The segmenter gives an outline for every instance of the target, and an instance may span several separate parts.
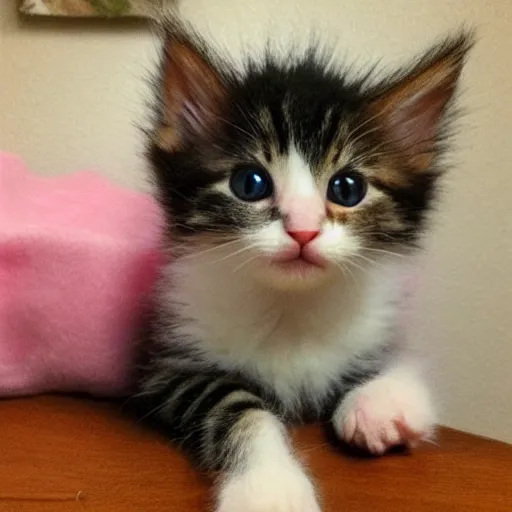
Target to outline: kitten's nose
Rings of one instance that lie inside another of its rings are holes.
[[[287,231],[287,234],[300,244],[302,247],[311,241],[319,235],[320,231]]]

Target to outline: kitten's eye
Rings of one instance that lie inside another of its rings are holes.
[[[253,166],[240,168],[234,171],[230,180],[230,186],[233,193],[241,200],[249,202],[255,202],[266,198],[272,195],[273,189],[273,184],[271,178],[266,170]]]
[[[352,171],[340,171],[333,176],[329,183],[327,193],[327,199],[332,202],[347,207],[351,207],[355,206],[362,201],[366,194],[367,186],[365,179],[360,173]]]

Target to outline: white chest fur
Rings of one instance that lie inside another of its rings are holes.
[[[333,380],[338,379],[352,356],[383,342],[387,329],[394,321],[400,289],[396,279],[398,269],[396,263],[378,271],[369,271],[347,279],[340,274],[321,288],[307,291],[289,292],[271,290],[246,277],[243,273],[233,274],[232,266],[217,266],[215,271],[192,261],[180,261],[169,267],[167,279],[163,283],[162,304],[180,317],[178,332],[184,343],[191,343],[215,363],[224,369],[242,371],[272,386],[284,403],[292,407],[301,390],[309,390],[319,401],[325,396]]]

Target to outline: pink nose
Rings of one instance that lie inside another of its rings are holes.
[[[319,231],[287,231],[288,235],[298,242],[302,247],[311,241],[319,235]]]

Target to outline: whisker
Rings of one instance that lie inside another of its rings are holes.
[[[353,135],[358,133],[362,128],[378,118],[383,114],[382,110],[381,112],[378,112],[374,115],[369,118],[366,119],[349,132],[345,137],[345,143],[350,142],[355,142],[349,140]],[[355,140],[356,141],[360,139],[364,134],[363,135],[359,135]],[[367,133],[366,131],[365,134]]]
[[[254,142],[259,144],[260,141],[259,141],[255,135],[250,133],[239,126],[231,122],[226,119],[219,116],[216,116],[218,120],[227,124],[231,126],[247,136]]]
[[[233,235],[227,234],[225,229],[220,226],[218,228],[212,227],[198,226],[194,226],[189,224],[185,224],[176,222],[172,222],[171,225],[172,228],[180,228],[197,233],[203,233],[205,232],[210,233],[214,233],[223,235],[223,238],[233,238]]]
[[[352,265],[363,273],[368,273],[368,270],[356,263],[350,258],[346,258],[345,260],[347,263]]]
[[[402,254],[387,250],[374,248],[368,247],[362,247],[362,250],[375,252],[390,255],[396,257],[403,258],[406,257]]]
[[[238,239],[234,239],[236,240],[231,240],[222,244],[204,250],[199,252],[187,255],[182,257],[182,259],[189,259],[198,257],[203,255],[232,245],[241,241]]]
[[[251,249],[257,246],[257,244],[251,244],[239,250],[222,257],[216,260],[207,263],[210,265],[218,263],[222,261],[224,261],[232,257],[242,253]]]
[[[368,262],[370,265],[375,266],[379,266],[377,261],[367,257],[361,254],[359,254],[354,258],[357,259],[361,259],[364,261]]]
[[[395,155],[399,152],[414,150],[419,147],[427,143],[432,143],[431,139],[423,139],[406,145],[402,145],[399,149],[390,148],[388,151],[384,151],[376,153],[369,151],[367,155],[361,155],[369,158],[374,157],[372,158],[387,156],[391,155]],[[415,150],[418,155],[431,155],[435,153],[434,148],[426,149]],[[394,139],[394,142],[397,143],[407,142],[407,137],[402,137],[398,139]],[[377,149],[389,143],[385,142],[376,146]]]
[[[256,255],[249,258],[244,262],[233,269],[233,273],[237,272],[238,271],[246,265],[252,261],[253,261],[259,257],[259,255]]]
[[[381,128],[379,127],[372,127],[359,135],[352,140],[347,140],[346,143],[350,145],[354,145],[362,139],[372,133],[376,132]]]
[[[383,269],[386,267],[378,261],[367,257],[361,254],[357,254],[352,258],[348,259],[348,262],[353,265],[358,267],[363,273],[367,275],[371,275],[371,268],[378,269]],[[361,260],[368,263],[371,267],[365,268],[355,264],[359,260]]]
[[[255,124],[255,122],[260,129],[263,129],[264,127],[260,118],[256,116],[256,119],[249,119],[246,112],[244,110],[241,106],[237,104],[237,108],[239,112],[244,118],[250,126]],[[258,140],[259,144],[262,141]]]
[[[385,233],[381,231],[369,231],[363,230],[360,232],[362,235],[369,236],[373,236],[377,235],[386,237],[387,238],[392,242],[396,242],[396,245],[400,244],[401,245],[399,241],[392,235]]]
[[[337,267],[338,267],[344,277],[347,273],[353,282],[355,287],[358,288],[358,284],[352,272],[345,265],[341,265],[340,263],[335,260],[332,260]]]
[[[389,141],[384,141],[374,146],[369,150],[359,155],[356,155],[353,161],[354,165],[359,165],[363,164],[368,160],[387,156],[391,154],[396,154],[396,151],[389,150],[385,151],[379,151],[382,147],[389,146]]]

